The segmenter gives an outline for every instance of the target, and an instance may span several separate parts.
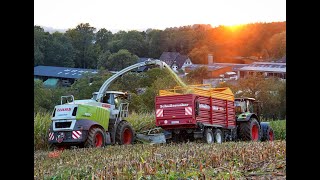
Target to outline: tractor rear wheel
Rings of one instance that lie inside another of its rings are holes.
[[[133,144],[134,139],[134,135],[135,133],[133,129],[130,124],[126,121],[123,120],[118,124],[116,132],[116,143],[117,141],[120,145],[127,144]]]
[[[251,118],[249,121],[245,122],[241,122],[239,126],[239,134],[241,139],[245,141],[259,141],[260,139],[260,135],[259,130],[260,132],[260,126],[258,122],[255,118]]]
[[[88,136],[86,141],[84,145],[86,147],[103,147],[105,144],[105,140],[104,133],[102,129],[97,127],[92,127],[94,128],[90,128],[90,130],[88,132]]]
[[[221,144],[223,141],[223,134],[221,130],[219,129],[215,129],[213,135],[215,142]]]
[[[214,138],[212,130],[208,128],[206,128],[204,132],[203,137],[204,142],[208,143],[209,144],[210,144],[214,142]]]

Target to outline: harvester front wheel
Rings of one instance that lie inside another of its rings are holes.
[[[120,145],[127,144],[133,144],[134,139],[134,135],[135,133],[133,129],[130,124],[126,121],[122,121],[118,124],[116,132],[116,143],[117,141]]]
[[[208,143],[209,144],[213,143],[214,139],[213,133],[211,129],[207,128],[206,128],[204,132],[203,137],[204,142]]]
[[[85,147],[103,147],[105,144],[105,139],[103,130],[100,128],[95,127],[91,128],[88,132],[88,136],[87,139],[85,143]]]
[[[259,130],[260,132],[260,126],[258,122],[255,118],[251,118],[249,121],[245,122],[241,122],[239,126],[239,134],[241,139],[245,141],[259,141],[260,139],[260,135]]]

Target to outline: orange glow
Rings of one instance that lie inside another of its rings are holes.
[[[239,24],[237,25],[225,26],[233,32],[236,31],[240,29],[244,26],[243,24]]]

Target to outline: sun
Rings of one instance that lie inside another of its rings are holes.
[[[227,25],[226,27],[232,31],[232,32],[236,31],[240,29],[245,25],[241,24],[238,24],[236,25]]]

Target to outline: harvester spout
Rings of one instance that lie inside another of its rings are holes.
[[[148,65],[158,65],[160,68],[161,70],[164,66],[165,62],[161,61],[162,60],[153,59],[149,59],[145,61],[145,64]]]
[[[121,70],[115,74],[105,81],[103,85],[100,87],[99,92],[96,93],[93,97],[96,101],[101,102],[103,96],[112,82],[122,75],[136,68],[143,67],[141,66],[159,65],[161,69],[162,68],[167,65],[162,61],[161,60],[153,59],[149,59],[144,62],[142,62],[132,65]]]

